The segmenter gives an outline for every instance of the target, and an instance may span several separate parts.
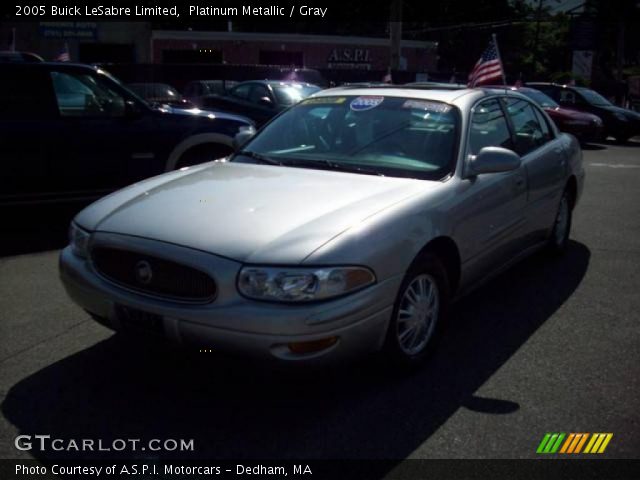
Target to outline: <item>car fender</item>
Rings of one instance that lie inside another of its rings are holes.
[[[364,264],[373,269],[379,281],[404,275],[416,257],[432,239],[443,236],[453,237],[452,227],[442,206],[455,201],[455,192],[443,190],[439,192],[426,192],[414,195],[384,209],[348,229],[330,240],[305,258],[303,264],[309,265],[338,264],[349,264],[354,252],[358,252]]]
[[[165,167],[165,173],[174,170],[179,160],[184,153],[191,148],[202,144],[213,143],[222,144],[229,147],[233,147],[233,138],[224,134],[216,133],[203,133],[190,136],[179,143],[171,152],[168,157]]]

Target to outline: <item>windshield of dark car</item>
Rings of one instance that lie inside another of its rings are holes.
[[[320,87],[297,84],[292,84],[288,85],[279,85],[273,86],[273,90],[279,104],[288,105],[292,105],[309,96],[321,90]]]
[[[611,106],[612,104],[605,98],[596,92],[590,89],[582,88],[575,89],[584,97],[587,102],[593,105],[598,106]]]
[[[358,96],[338,95],[306,99],[271,122],[242,149],[281,164],[312,168],[325,168],[329,165],[345,168],[360,169],[364,172],[385,175],[439,180],[451,173],[454,167],[459,125],[459,113],[455,107],[441,102],[420,99],[384,96]],[[251,161],[240,154],[235,157],[234,161]]]
[[[520,90],[520,94],[521,93],[533,100],[539,105],[544,108],[556,108],[560,105],[550,97],[544,93],[540,91],[536,90]]]

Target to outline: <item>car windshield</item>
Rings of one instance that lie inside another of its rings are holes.
[[[575,88],[585,99],[589,103],[596,106],[611,106],[612,104],[605,98],[601,95],[594,91],[590,89],[584,88]]]
[[[558,108],[559,104],[550,97],[544,93],[540,91],[536,90],[520,90],[519,92],[523,94],[533,100],[539,105],[544,108]]]
[[[320,88],[316,86],[297,84],[292,84],[288,85],[276,85],[272,87],[279,104],[286,105],[292,105],[309,96],[321,90]]]
[[[234,161],[272,163],[299,167],[342,170],[357,173],[439,180],[450,174],[454,168],[459,126],[459,112],[454,106],[431,100],[385,96],[357,96],[339,95],[308,98],[278,117],[270,123],[234,157]]]

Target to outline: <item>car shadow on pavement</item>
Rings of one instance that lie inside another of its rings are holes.
[[[68,451],[32,451],[36,458],[46,460],[93,458],[179,459],[268,460],[340,458],[345,459],[404,459],[423,443],[462,406],[482,415],[507,415],[521,408],[515,401],[477,397],[474,393],[521,348],[573,293],[582,280],[590,262],[590,251],[585,245],[572,241],[565,256],[552,259],[541,253],[531,257],[458,302],[452,309],[450,321],[437,351],[423,369],[399,375],[376,361],[364,361],[334,369],[284,372],[219,355],[166,349],[161,345],[120,340],[116,335],[48,366],[12,386],[2,404],[2,415],[23,434],[45,434],[64,439],[101,439],[106,446],[115,438],[165,439],[194,439],[195,452],[128,452],[124,454]]]

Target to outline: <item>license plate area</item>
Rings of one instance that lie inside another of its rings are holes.
[[[164,324],[163,317],[159,315],[119,305],[117,305],[115,310],[121,324],[125,330],[128,330],[156,334],[154,335],[164,336]]]

